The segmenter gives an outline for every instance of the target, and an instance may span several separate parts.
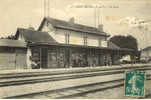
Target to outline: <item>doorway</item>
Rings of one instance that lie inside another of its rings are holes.
[[[41,48],[41,68],[45,68],[44,69],[48,68],[48,58],[47,60],[48,56],[48,49],[46,48]]]

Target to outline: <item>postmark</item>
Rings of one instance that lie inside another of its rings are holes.
[[[145,72],[143,71],[136,71],[132,70],[134,71],[126,71],[125,74],[125,87],[124,85],[125,89],[124,91],[125,91],[124,95],[125,93],[125,96],[140,97],[144,97],[145,95]]]

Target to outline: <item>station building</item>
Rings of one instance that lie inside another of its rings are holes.
[[[21,41],[25,43],[26,43],[26,53],[24,61],[26,62],[26,69],[31,69],[35,65],[39,66],[36,68],[59,68],[80,67],[86,67],[90,66],[92,67],[99,66],[112,65],[119,64],[119,59],[120,59],[122,55],[131,54],[132,50],[128,49],[124,49],[119,47],[113,43],[108,41],[108,39],[110,35],[104,32],[103,29],[103,25],[99,25],[98,28],[88,26],[74,23],[74,18],[72,18],[68,21],[65,21],[52,18],[48,17],[45,17],[41,23],[38,30],[35,30],[31,28],[29,29],[18,28],[15,36],[16,38],[15,42],[16,41]]]

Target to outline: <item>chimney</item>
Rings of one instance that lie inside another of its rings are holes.
[[[103,24],[99,24],[98,26],[98,30],[101,31],[103,31]]]
[[[75,17],[73,17],[69,19],[69,22],[72,24],[74,24],[75,19],[73,18]]]

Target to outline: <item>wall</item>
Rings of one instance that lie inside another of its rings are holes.
[[[105,41],[105,37],[101,36],[92,35],[88,34],[88,40],[87,38],[88,44],[88,46],[99,46],[99,38],[100,40],[102,41],[100,42]],[[102,45],[101,44],[101,46],[102,46]]]
[[[7,48],[3,47],[0,47],[0,69],[6,70],[11,69],[25,69],[27,65],[26,64],[26,49],[17,48],[13,48],[5,47]]]
[[[14,53],[8,52],[4,51],[6,52],[0,52],[0,69],[2,70],[15,69],[15,58],[16,56],[14,51]],[[0,49],[1,49],[1,48],[0,47]]]
[[[59,36],[62,36],[63,34],[64,38],[61,38],[65,40],[65,34],[70,34],[69,44],[83,45],[84,41],[83,43],[83,34],[81,33],[77,33],[79,32],[72,31],[61,29],[57,29],[56,32],[56,36],[59,37],[55,39],[58,40],[60,40]],[[66,42],[61,42],[64,43]]]
[[[56,32],[56,38],[55,38],[58,42],[65,43],[65,41],[61,41],[61,40],[65,40],[65,34],[69,33],[70,35],[70,37],[69,44],[84,45],[84,37],[86,33],[72,31],[61,29],[57,29]],[[105,40],[105,37],[101,36],[91,35],[92,34],[87,34],[87,45],[90,46],[99,46],[99,39],[104,40]],[[62,38],[60,40],[60,37],[64,37]]]
[[[26,55],[27,51],[26,49],[16,49],[16,69],[27,69]]]

